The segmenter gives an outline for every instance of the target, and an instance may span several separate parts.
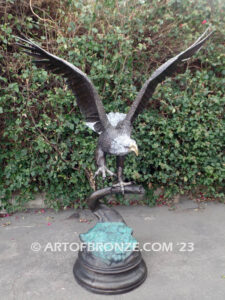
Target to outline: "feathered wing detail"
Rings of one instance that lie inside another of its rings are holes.
[[[17,43],[17,45],[26,49],[24,52],[31,56],[37,59],[33,61],[37,67],[40,67],[50,71],[56,74],[60,74],[65,77],[68,85],[72,90],[76,97],[77,103],[80,110],[84,117],[86,122],[90,122],[94,123],[94,129],[96,132],[100,132],[104,130],[107,126],[110,126],[102,103],[92,83],[86,74],[72,64],[63,59],[56,56],[43,49],[25,37],[22,38],[18,37],[17,38],[28,45]]]
[[[210,32],[208,35],[209,27],[195,42],[194,44],[187,49],[176,56],[170,59],[158,68],[152,75],[145,83],[138,94],[135,100],[132,104],[130,109],[124,122],[129,123],[134,121],[138,114],[142,112],[146,106],[150,98],[154,92],[158,84],[162,82],[167,76],[171,75],[175,72],[177,64],[188,59],[196,52],[201,49],[203,45],[209,38],[213,32]]]
[[[126,114],[118,112],[111,112],[107,114],[107,117],[110,124],[114,127],[116,127],[119,122],[124,120],[126,116]],[[89,128],[93,130],[99,134],[101,134],[102,131],[99,131],[95,129],[95,122],[86,122],[86,124]]]

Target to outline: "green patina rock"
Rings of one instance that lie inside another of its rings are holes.
[[[110,264],[112,262],[118,262],[123,260],[127,258],[132,252],[136,247],[138,242],[132,235],[132,229],[124,223],[120,222],[105,222],[101,223],[99,222],[92,228],[86,233],[80,235],[81,241],[85,243],[88,250],[92,252],[92,254],[103,259],[106,263]]]

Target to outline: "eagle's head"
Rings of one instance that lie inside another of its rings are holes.
[[[138,149],[136,141],[129,137],[131,136],[124,134],[122,135],[120,135],[113,139],[111,143],[110,152],[111,154],[120,155],[125,155],[133,151],[137,156],[138,154]]]

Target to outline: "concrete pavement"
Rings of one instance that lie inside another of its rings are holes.
[[[18,213],[0,220],[0,300],[7,300],[36,300],[40,300],[101,299],[125,299],[134,300],[138,299],[167,300],[193,300],[206,299],[225,300],[225,205],[218,203],[207,203],[199,210],[195,201],[187,200],[178,204],[176,210],[171,211],[166,207],[157,207],[151,208],[142,206],[116,207],[126,221],[127,225],[133,228],[135,238],[139,241],[143,256],[148,268],[148,278],[140,287],[127,294],[115,296],[105,296],[92,294],[80,287],[74,280],[72,269],[77,256],[75,243],[79,243],[79,233],[84,233],[94,225],[96,220],[89,210],[85,210],[74,214],[74,210],[68,210],[56,213],[51,210],[30,210],[25,213]]]

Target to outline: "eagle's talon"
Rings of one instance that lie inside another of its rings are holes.
[[[132,182],[127,182],[119,181],[118,183],[113,185],[113,187],[120,187],[121,189],[122,194],[124,195],[125,193],[124,187],[132,184]]]
[[[102,166],[98,168],[94,175],[94,178],[100,174],[98,173],[102,173],[102,176],[103,182],[106,178],[106,173],[107,173],[111,176],[115,176],[115,174],[104,166]]]

